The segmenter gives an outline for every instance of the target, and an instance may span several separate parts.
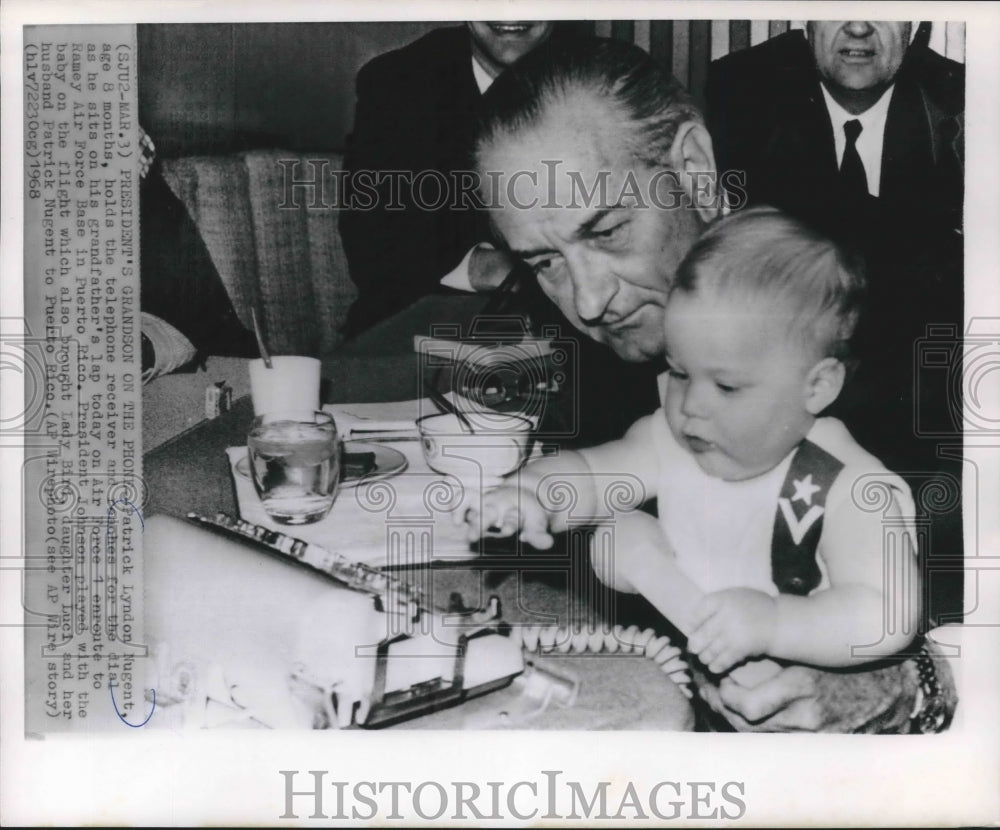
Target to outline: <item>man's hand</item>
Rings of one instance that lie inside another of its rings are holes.
[[[737,588],[707,594],[697,605],[688,644],[689,651],[697,655],[705,667],[714,674],[721,674],[747,658],[766,654],[772,642],[777,618],[777,605],[773,597],[756,590]]]
[[[478,505],[468,507],[461,518],[467,526],[467,538],[471,543],[485,536],[496,537],[507,537],[518,534],[520,540],[540,549],[549,549],[555,542],[549,530],[549,517],[530,490],[511,484],[504,484],[484,492]]]
[[[826,725],[819,701],[815,681],[818,671],[804,666],[796,665],[787,667],[774,677],[752,688],[744,687],[728,676],[718,686],[707,682],[699,688],[700,697],[714,710],[726,718],[737,731],[793,731],[818,732]]]
[[[516,262],[512,257],[505,252],[480,244],[473,250],[468,266],[470,286],[478,292],[486,292],[496,289],[501,284]]]
[[[751,688],[736,682],[737,672],[726,677],[717,685],[699,679],[699,696],[738,731],[785,732],[896,733],[906,731],[915,699],[917,684],[903,662],[882,668],[853,672],[826,671],[802,665],[789,665],[772,677]]]

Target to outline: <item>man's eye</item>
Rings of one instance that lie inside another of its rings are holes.
[[[550,257],[530,264],[531,269],[540,283],[553,287],[560,285],[564,279],[565,273],[564,263],[561,257]]]
[[[725,394],[732,394],[738,391],[739,387],[728,384],[717,382],[716,385],[721,392]]]
[[[598,229],[592,230],[591,235],[593,239],[605,241],[606,240],[613,240],[622,234],[628,223],[623,221],[608,228],[598,230]]]
[[[681,371],[671,367],[667,369],[669,377],[681,381],[685,381],[688,379],[688,375]]]
[[[547,258],[530,263],[530,267],[536,275],[540,275],[552,267],[552,258]]]

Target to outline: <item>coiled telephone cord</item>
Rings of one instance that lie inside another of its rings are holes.
[[[658,635],[652,628],[640,629],[634,625],[626,627],[618,625],[609,628],[571,629],[563,626],[512,625],[509,636],[519,643],[526,652],[537,654],[555,653],[564,654],[602,653],[607,654],[619,653],[641,655],[653,661],[679,688],[686,697],[692,698],[690,668],[683,659],[681,650],[667,637]]]

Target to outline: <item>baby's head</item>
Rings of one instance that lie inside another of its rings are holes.
[[[739,212],[716,223],[697,241],[680,267],[665,310],[667,358],[670,370],[665,407],[672,432],[708,474],[731,481],[751,478],[775,467],[807,434],[817,415],[834,401],[843,387],[851,337],[857,324],[865,285],[860,272],[832,242],[776,210],[759,208]]]

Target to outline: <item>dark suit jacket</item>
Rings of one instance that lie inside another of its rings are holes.
[[[717,60],[711,66],[708,90],[708,121],[720,170],[746,171],[745,190],[751,204],[773,204],[834,231],[845,227],[837,192],[838,165],[833,134],[811,50],[802,32],[794,30],[750,49]],[[879,233],[893,220],[953,232],[962,228],[962,132],[964,113],[964,66],[934,53],[925,43],[913,42],[897,77],[887,120],[878,206]]]
[[[357,101],[354,130],[348,139],[345,167],[348,171],[438,171],[445,174],[471,168],[471,150],[479,92],[472,73],[470,36],[464,26],[434,30],[410,45],[375,58],[361,69],[356,79]],[[486,218],[470,208],[423,210],[415,206],[413,194],[406,188],[398,195],[402,210],[389,209],[389,183],[377,188],[379,202],[372,210],[346,210],[341,214],[340,228],[352,276],[360,294],[347,322],[347,334],[354,334],[438,288],[440,278],[457,265],[471,245],[488,238]],[[424,191],[426,199],[436,199],[437,187],[429,178]],[[344,196],[366,195],[348,187]]]

